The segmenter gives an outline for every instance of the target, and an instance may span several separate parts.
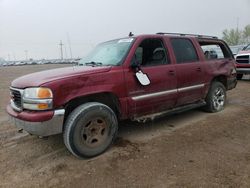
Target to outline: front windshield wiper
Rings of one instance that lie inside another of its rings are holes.
[[[86,62],[85,65],[98,66],[102,65],[102,63],[100,62],[96,62],[92,61],[90,62]]]

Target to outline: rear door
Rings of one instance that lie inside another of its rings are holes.
[[[176,106],[179,106],[198,101],[202,99],[203,95],[204,85],[205,87],[204,80],[204,63],[202,63],[199,59],[199,57],[193,42],[191,39],[187,38],[171,38],[170,41],[175,56],[176,66],[177,85],[178,93],[178,97]]]
[[[136,59],[140,65],[140,69],[143,73],[147,75],[150,81],[150,84],[146,86],[142,85],[135,76],[136,71],[133,67],[128,67],[128,69],[125,69],[125,77],[127,86],[128,94],[128,103],[130,116],[137,117],[144,114],[150,114],[174,107],[176,102],[177,90],[177,83],[176,78],[175,65],[171,64],[169,57],[168,51],[165,46],[163,38],[146,38],[138,41],[137,42],[133,52]]]

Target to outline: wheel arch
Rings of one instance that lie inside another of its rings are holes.
[[[218,75],[216,76],[211,80],[210,84],[212,85],[213,82],[218,81],[216,82],[221,82],[227,90],[228,87],[227,82],[227,76],[225,75]]]
[[[83,104],[89,102],[98,102],[106,105],[112,109],[116,115],[119,120],[121,114],[120,103],[118,97],[114,94],[110,92],[103,92],[101,93],[97,93],[84,96],[80,96],[69,101],[64,105],[65,110],[64,121],[65,122],[68,116],[74,109]]]

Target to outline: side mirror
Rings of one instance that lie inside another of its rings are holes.
[[[132,67],[135,71],[135,75],[137,79],[141,85],[146,86],[150,84],[150,81],[146,73],[145,75],[140,68],[140,62],[137,60],[136,55],[134,55],[132,60],[131,63],[131,69]]]
[[[136,77],[138,81],[139,81],[141,85],[146,86],[150,84],[150,81],[148,76],[146,76],[148,75],[144,73],[140,70],[136,72]]]

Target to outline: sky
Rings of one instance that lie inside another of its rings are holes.
[[[130,31],[136,34],[153,34],[159,32],[171,32],[192,33],[212,35],[222,37],[222,30],[227,29],[236,28],[238,24],[240,30],[250,23],[250,0],[187,0],[189,1],[181,0],[0,0],[0,56],[6,60],[22,60],[27,58],[40,59],[49,59],[60,58],[60,48],[59,44],[61,39],[63,46],[63,54],[65,58],[71,57],[71,53],[74,58],[85,56],[95,45],[101,42],[113,39],[127,36]]]

